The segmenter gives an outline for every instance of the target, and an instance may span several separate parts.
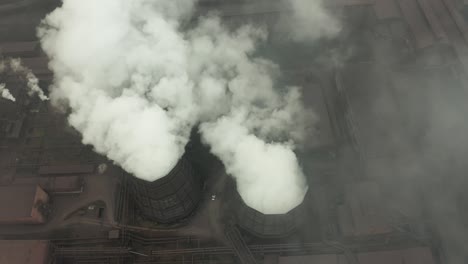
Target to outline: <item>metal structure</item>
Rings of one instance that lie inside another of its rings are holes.
[[[197,206],[201,196],[201,185],[198,179],[193,172],[191,164],[183,157],[167,176],[153,182],[149,182],[133,177],[131,182],[133,197],[137,206],[144,217],[162,223],[171,223],[182,219],[190,215]]]
[[[257,264],[257,262],[249,248],[242,237],[241,233],[239,231],[234,225],[230,224],[227,224],[224,231],[226,237],[230,243],[236,254],[240,260],[242,264]]]
[[[299,219],[303,207],[300,205],[285,214],[276,214],[266,215],[246,205],[242,199],[238,194],[237,204],[235,212],[237,223],[241,228],[256,236],[263,238],[274,238],[285,237],[291,234],[296,230],[297,224],[297,219]]]
[[[344,27],[337,41],[323,42],[335,63],[335,50],[345,53],[335,66],[322,67],[310,53],[311,45],[305,47],[287,44],[286,61],[274,60],[286,72],[302,71],[306,74],[317,75],[317,86],[305,78],[303,87],[313,91],[307,101],[323,120],[330,118],[335,141],[329,143],[337,157],[330,172],[315,163],[310,168],[318,171],[314,176],[313,208],[306,203],[284,215],[265,215],[236,200],[231,208],[224,204],[228,192],[235,192],[234,188],[225,188],[226,182],[211,179],[222,173],[204,153],[200,142],[186,148],[186,154],[191,163],[184,160],[165,178],[151,183],[137,180],[111,165],[107,159],[94,153],[91,147],[82,145],[79,133],[68,127],[66,117],[48,104],[28,95],[24,78],[4,72],[0,77],[16,99],[14,103],[6,100],[0,101],[0,184],[5,198],[2,213],[15,220],[33,211],[33,197],[22,186],[39,186],[50,196],[50,207],[38,207],[38,212],[50,212],[45,223],[39,225],[9,224],[0,225],[0,236],[4,239],[50,239],[52,263],[236,263],[328,263],[332,264],[401,263],[432,263],[431,251],[441,264],[451,255],[467,259],[466,248],[444,240],[444,234],[456,227],[448,221],[442,228],[430,212],[429,203],[425,203],[424,221],[412,214],[388,218],[380,197],[375,197],[375,185],[364,185],[351,191],[347,186],[377,181],[384,177],[376,176],[378,172],[399,176],[399,171],[381,169],[382,159],[395,160],[408,151],[414,130],[425,122],[412,112],[429,112],[434,104],[425,97],[432,94],[444,99],[456,108],[454,97],[464,100],[466,95],[457,95],[452,80],[466,88],[468,63],[468,28],[465,21],[468,17],[468,2],[461,0],[329,0],[326,4],[333,13],[335,6]],[[3,57],[21,57],[23,63],[39,78],[41,87],[46,89],[53,77],[36,37],[37,24],[47,13],[60,4],[61,0],[4,0],[0,7],[1,17],[0,38],[0,48]],[[291,12],[277,1],[261,0],[201,0],[195,12],[193,20],[216,9],[225,25],[231,28],[247,24],[275,27],[282,15]],[[9,263],[18,263],[11,256],[35,260],[35,245],[27,244],[25,248],[14,248],[15,242],[7,240],[0,254]],[[201,197],[201,182],[197,175],[206,177],[206,201],[195,219],[182,228],[173,225],[169,229],[165,224],[187,218],[194,212]],[[326,111],[317,111],[316,101],[320,101],[318,86],[326,93]],[[272,52],[286,47],[272,33]],[[383,111],[374,116],[370,103],[382,104]],[[380,135],[382,129],[393,137],[378,136],[387,140],[374,140],[374,135]],[[104,217],[94,213],[96,204],[105,209]],[[400,124],[387,122],[394,113],[405,115],[394,119]],[[94,169],[103,164],[110,164],[103,174]],[[140,213],[158,224],[138,220]],[[424,190],[422,185],[414,189],[416,199]],[[325,135],[329,132],[319,122],[320,134]],[[398,149],[392,138],[398,138],[403,147]],[[396,100],[376,100],[375,94]],[[423,100],[413,107],[411,97]],[[439,189],[456,191],[452,184]],[[455,215],[446,214],[443,219],[456,219]],[[467,233],[465,227],[458,227],[460,234]],[[460,209],[467,199],[460,197]],[[312,164],[308,156],[303,165]],[[347,47],[355,47],[349,55]],[[303,62],[313,58],[314,63]],[[423,186],[431,186],[429,180]]]

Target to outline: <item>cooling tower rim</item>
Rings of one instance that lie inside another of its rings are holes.
[[[235,194],[236,199],[237,207],[240,207],[241,206],[249,208],[249,209],[254,211],[259,214],[267,216],[272,216],[270,217],[292,214],[298,210],[299,210],[304,206],[306,198],[309,194],[309,187],[304,195],[303,201],[298,205],[288,211],[289,212],[278,214],[266,214],[261,212],[254,208],[250,206],[245,202],[240,194],[236,189]]]
[[[177,175],[177,174],[182,168],[183,167],[179,165],[181,164],[185,164],[189,163],[189,162],[185,156],[181,157],[170,171],[169,173],[162,177],[153,181],[149,181],[144,179],[139,178],[133,174],[130,173],[131,179],[133,181],[143,183],[147,183],[163,184],[167,181],[170,181],[171,177],[172,176]]]

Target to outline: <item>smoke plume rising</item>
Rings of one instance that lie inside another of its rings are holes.
[[[5,99],[15,102],[16,100],[9,90],[7,89],[5,84],[1,83],[0,84],[0,96]]]
[[[48,100],[48,97],[44,94],[43,90],[39,87],[39,81],[37,78],[30,69],[26,67],[21,63],[21,59],[17,58],[13,59],[10,59],[10,67],[11,69],[14,73],[23,75],[27,82],[27,84],[29,91],[28,93],[31,97],[31,95],[36,94],[42,101]]]
[[[44,94],[43,90],[39,86],[39,81],[38,79],[31,70],[23,65],[20,58],[9,58],[0,62],[0,73],[5,72],[16,75],[24,79],[28,88],[28,96],[37,95],[42,101],[48,100],[48,97]],[[9,92],[9,90],[5,90],[5,86],[2,93],[7,94],[7,99],[12,100],[13,96]]]
[[[254,208],[266,214],[274,214],[287,212],[302,202],[307,187],[296,157],[291,146],[287,144],[275,143],[266,143],[261,139],[250,133],[248,129],[242,125],[245,117],[235,116],[226,116],[212,123],[203,124],[201,130],[205,139],[212,147],[213,153],[221,158],[227,167],[227,172],[235,176],[239,192],[245,203]]]
[[[266,31],[249,25],[228,31],[216,16],[200,18],[197,24],[183,30],[194,9],[195,0],[172,1],[150,0],[64,0],[62,5],[46,17],[37,31],[43,48],[51,59],[50,65],[56,76],[51,92],[51,99],[54,105],[66,105],[70,109],[69,123],[82,133],[84,143],[93,145],[96,151],[105,155],[139,178],[154,181],[166,175],[182,156],[192,128],[198,124],[204,141],[223,162],[231,175],[236,179],[241,196],[250,207],[269,214],[287,212],[301,202],[307,190],[303,174],[294,153],[295,146],[311,133],[315,116],[303,106],[299,87],[276,87],[279,70],[274,63],[254,55],[257,44],[266,38]]]

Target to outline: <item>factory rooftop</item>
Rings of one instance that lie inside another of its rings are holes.
[[[23,223],[28,224],[40,224],[45,222],[45,218],[39,207],[48,203],[48,195],[39,186],[33,185],[28,186],[14,186],[0,187],[0,223],[5,224],[19,224]]]
[[[0,264],[45,264],[50,263],[50,244],[48,241],[38,240],[0,240]]]
[[[307,215],[299,225],[300,231],[281,238],[264,238],[242,230],[229,229],[227,192],[233,188],[224,166],[204,149],[194,151],[195,167],[204,174],[203,195],[199,207],[186,219],[170,225],[162,225],[141,217],[129,189],[129,175],[90,147],[82,144],[80,135],[68,125],[66,117],[47,102],[34,101],[24,93],[24,82],[11,76],[0,75],[11,83],[11,91],[18,100],[16,104],[0,98],[0,238],[13,240],[0,240],[0,264],[49,263],[48,254],[57,263],[238,263],[237,256],[241,256],[247,261],[268,264],[443,264],[454,249],[461,255],[468,253],[466,239],[455,245],[441,237],[466,232],[465,199],[459,198],[457,209],[451,209],[441,217],[465,219],[455,230],[445,221],[432,221],[430,197],[439,188],[456,189],[445,181],[420,180],[422,166],[413,161],[420,155],[421,138],[419,129],[430,124],[421,120],[418,116],[433,110],[432,95],[442,99],[449,92],[460,101],[447,100],[446,104],[459,106],[466,102],[464,92],[468,62],[467,4],[463,1],[449,0],[335,0],[326,2],[345,22],[343,37],[325,44],[330,47],[318,49],[283,43],[273,37],[271,41],[287,82],[303,87],[304,101],[319,117],[315,146],[307,151],[298,149],[300,159],[308,178],[310,198],[306,205]],[[19,58],[37,75],[44,88],[54,79],[46,58],[36,38],[35,28],[43,16],[60,1],[46,1],[24,10],[22,14],[14,13],[14,2],[4,7],[9,11],[0,20],[0,54]],[[281,14],[290,12],[278,1],[214,1],[204,0],[199,8],[199,15],[217,8],[227,24],[248,21],[274,23]],[[323,65],[320,60],[338,50],[344,54],[340,59]],[[421,190],[434,183],[433,192]],[[231,241],[225,237],[225,230],[231,231]],[[340,50],[349,45],[354,51]],[[418,150],[406,155],[416,145]],[[210,164],[200,169],[198,163]],[[466,188],[461,180],[458,189]],[[442,173],[448,179],[453,173]],[[433,203],[444,208],[446,204]],[[462,166],[454,161],[453,167]]]

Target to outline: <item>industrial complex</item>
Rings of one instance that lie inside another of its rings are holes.
[[[338,37],[318,41],[310,45],[293,43],[276,32],[275,22],[291,12],[278,0],[198,0],[195,16],[203,16],[215,11],[226,25],[234,27],[247,21],[269,27],[268,44],[258,52],[275,61],[281,67],[283,81],[303,88],[303,102],[317,114],[316,139],[309,146],[295,150],[309,187],[302,203],[285,214],[264,214],[247,205],[236,189],[236,182],[219,159],[210,152],[197,130],[193,128],[183,156],[165,177],[152,182],[136,178],[112,160],[97,153],[92,146],[82,143],[82,135],[67,122],[68,109],[59,109],[49,100],[41,100],[27,91],[28,81],[23,75],[0,70],[0,82],[6,85],[15,101],[0,97],[0,264],[124,264],[129,263],[194,264],[442,264],[468,263],[467,163],[466,118],[468,110],[468,0],[329,0],[324,3],[343,25]],[[0,59],[5,60],[16,58],[37,77],[39,85],[48,95],[55,76],[35,30],[45,15],[61,5],[60,0],[0,0]]]

